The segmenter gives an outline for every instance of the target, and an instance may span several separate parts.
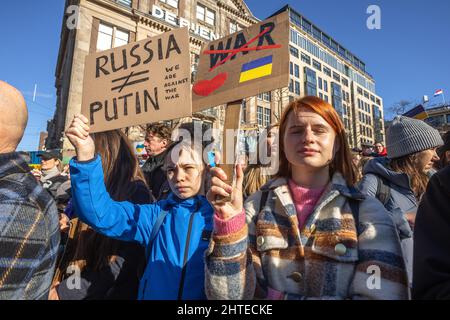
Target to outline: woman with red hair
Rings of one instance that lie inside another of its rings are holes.
[[[236,185],[232,187],[224,182],[228,178],[220,168],[211,168],[212,186],[207,196],[215,210],[213,239],[206,253],[206,290],[209,299],[257,299],[404,299],[408,297],[406,274],[399,239],[393,222],[380,202],[373,198],[364,196],[353,187],[356,179],[344,127],[337,113],[331,105],[316,97],[306,97],[289,103],[280,121],[280,166],[277,175],[244,203],[242,196],[242,170],[238,164],[236,168]],[[216,196],[231,196],[231,202],[216,202]]]

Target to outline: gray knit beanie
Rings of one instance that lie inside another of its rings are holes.
[[[427,124],[424,121],[402,116],[396,116],[387,132],[387,150],[388,158],[393,159],[425,150],[443,145],[443,141],[438,131]]]

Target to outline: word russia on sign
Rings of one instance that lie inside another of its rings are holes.
[[[202,49],[196,81],[193,86],[193,111],[197,112],[215,106],[238,100],[261,93],[288,86],[289,80],[289,20],[288,13],[284,12],[248,28],[215,41],[210,42]]]
[[[86,57],[83,91],[82,114],[86,116],[90,122],[91,132],[97,132],[116,129],[141,124],[190,116],[192,112],[190,75],[189,37],[187,27],[167,32],[158,36],[109,50],[96,53]]]

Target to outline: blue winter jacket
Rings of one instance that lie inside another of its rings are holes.
[[[111,199],[105,187],[102,166],[100,157],[96,156],[93,160],[86,162],[79,162],[74,159],[70,161],[70,166],[73,200],[74,207],[79,214],[79,218],[98,232],[113,238],[126,241],[136,241],[146,248],[149,256],[146,268],[141,281],[138,295],[139,299],[173,300],[179,297],[184,300],[193,300],[206,299],[204,288],[204,262],[203,255],[209,243],[209,238],[212,228],[213,209],[203,195],[183,200],[170,193],[169,198],[153,204],[138,205],[127,202],[117,202]],[[151,248],[148,248],[149,240],[153,227],[162,210],[169,211]],[[188,252],[185,252],[187,241],[189,241]]]

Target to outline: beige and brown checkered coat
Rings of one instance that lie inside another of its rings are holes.
[[[399,238],[389,214],[377,199],[365,197],[353,189],[348,188],[342,176],[338,172],[333,177],[301,231],[299,231],[296,210],[285,178],[273,179],[245,202],[245,223],[234,233],[222,235],[214,234],[206,254],[206,291],[209,299],[239,299],[274,298],[273,292],[286,299],[408,299],[408,293],[405,268],[402,256]],[[355,227],[355,221],[349,204],[350,198],[359,203],[359,233]],[[261,207],[260,202],[263,192],[268,192],[266,204]]]

